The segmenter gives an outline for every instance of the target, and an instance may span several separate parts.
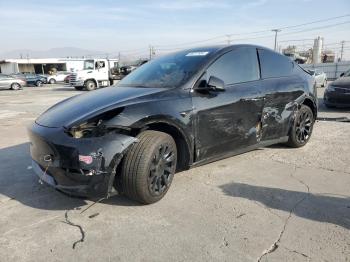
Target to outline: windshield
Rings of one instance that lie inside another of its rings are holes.
[[[209,51],[199,52],[180,51],[180,52],[164,56],[149,62],[143,65],[131,73],[120,82],[117,86],[128,86],[145,87],[164,88],[179,87],[185,83],[195,74],[206,59],[209,54]]]
[[[94,60],[85,60],[84,63],[84,68],[82,69],[87,70],[93,70],[94,68]]]

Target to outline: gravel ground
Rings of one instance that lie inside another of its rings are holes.
[[[299,149],[291,149],[279,145],[257,150],[176,174],[171,188],[165,198],[156,204],[143,206],[119,196],[96,203],[90,200],[71,198],[40,184],[32,171],[26,127],[46,108],[65,98],[82,93],[59,85],[47,86],[40,88],[26,88],[21,91],[0,91],[0,118],[2,125],[0,129],[0,245],[1,261],[196,261],[286,261],[350,261],[350,123],[331,121],[316,121],[313,135],[307,146]],[[350,117],[350,110],[327,110],[321,103],[319,118]],[[319,89],[320,102],[324,89]]]

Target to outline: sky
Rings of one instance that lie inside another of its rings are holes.
[[[302,24],[332,17],[349,15],[341,18],[294,28],[281,29],[278,46],[285,47],[290,44],[295,44],[302,48],[311,46],[314,38],[318,36],[324,37],[325,44],[336,51],[340,51],[340,41],[345,40],[345,53],[350,54],[350,22],[350,0],[342,0],[215,0],[143,0],[86,0],[82,1],[66,0],[41,0],[37,1],[23,0],[10,1],[6,0],[0,0],[0,53],[21,49],[44,50],[60,47],[75,47],[114,54],[119,52],[123,54],[138,55],[147,54],[150,45],[154,46],[155,53],[162,53],[197,45],[212,44],[238,43],[253,43],[273,48],[274,42],[274,34],[271,29]],[[261,33],[250,33],[257,31],[265,31]],[[209,41],[200,40],[213,39]]]

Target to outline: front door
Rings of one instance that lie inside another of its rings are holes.
[[[260,77],[256,49],[243,47],[229,52],[223,55],[210,65],[203,76],[198,83],[207,82],[212,75],[219,78],[225,82],[225,91],[201,91],[198,89],[193,91],[192,99],[195,117],[195,143],[196,149],[195,156],[198,161],[230,153],[257,144],[261,136],[261,117],[264,105],[264,98],[260,90]]]
[[[108,68],[107,61],[105,60],[96,60],[95,63],[95,70],[96,68],[95,74],[96,80],[100,81],[104,80],[108,80],[109,79]]]

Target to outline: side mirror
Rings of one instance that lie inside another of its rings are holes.
[[[340,77],[342,77],[346,74],[344,72],[340,74]]]
[[[209,79],[208,83],[207,84],[208,88],[216,91],[225,91],[225,85],[224,81],[214,76],[211,76]]]

